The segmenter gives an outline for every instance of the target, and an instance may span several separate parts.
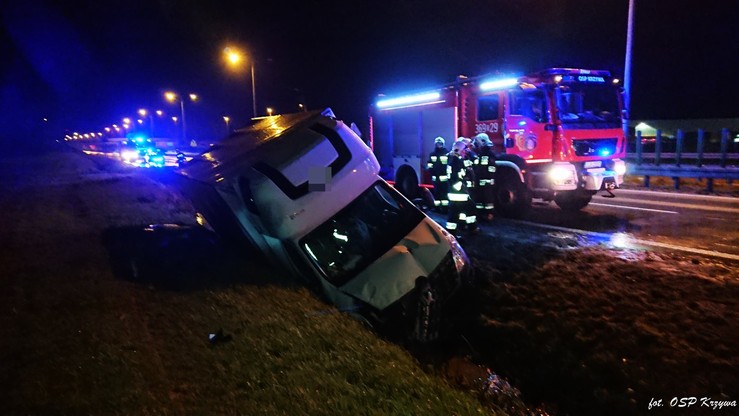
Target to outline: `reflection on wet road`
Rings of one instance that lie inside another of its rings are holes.
[[[483,229],[505,238],[527,239],[547,237],[541,244],[585,246],[583,245],[603,245],[616,248],[638,248],[675,250],[739,261],[739,198],[702,195],[620,189],[615,198],[594,197],[590,205],[579,212],[563,212],[555,204],[537,203],[520,221],[497,218],[491,222],[483,225]],[[434,218],[443,222],[444,216],[433,214]]]

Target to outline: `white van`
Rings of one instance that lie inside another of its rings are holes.
[[[329,108],[322,112],[307,112],[266,117],[224,139],[180,168],[182,190],[213,229],[226,239],[245,239],[276,265],[317,290],[341,310],[349,312],[380,330],[420,342],[431,341],[445,334],[444,325],[453,314],[451,308],[471,279],[470,262],[455,238],[427,216],[379,176],[379,165],[371,150],[352,129],[336,118]]]

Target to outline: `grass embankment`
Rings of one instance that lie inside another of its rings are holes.
[[[217,253],[194,252],[192,256],[213,255],[212,265],[189,275],[195,284],[161,286],[154,280],[124,280],[112,272],[109,252],[104,235],[112,229],[162,222],[193,223],[191,207],[178,196],[135,171],[102,171],[92,160],[76,153],[53,154],[41,157],[5,159],[0,165],[0,247],[0,414],[343,414],[493,414],[482,406],[474,394],[451,387],[442,377],[426,372],[406,350],[384,340],[304,290],[283,283],[267,284],[274,272],[246,258],[243,262],[220,263]],[[209,343],[209,335],[222,329],[229,339],[223,342]]]

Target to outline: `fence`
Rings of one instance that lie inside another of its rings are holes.
[[[721,131],[720,152],[705,153],[705,135],[703,129],[697,131],[696,152],[684,152],[685,137],[682,130],[677,130],[674,146],[674,152],[663,152],[663,139],[661,130],[657,130],[654,142],[654,153],[643,153],[643,141],[641,132],[636,133],[636,153],[629,153],[626,158],[629,163],[627,174],[640,176],[644,176],[644,186],[649,187],[650,176],[670,177],[674,180],[675,189],[680,189],[680,178],[694,178],[707,181],[706,187],[709,192],[713,191],[713,179],[724,179],[728,181],[739,180],[739,168],[735,165],[739,158],[739,153],[729,153],[729,146],[730,135],[728,128]]]

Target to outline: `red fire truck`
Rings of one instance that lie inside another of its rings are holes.
[[[513,78],[483,76],[471,78],[460,76],[455,82],[421,92],[392,96],[379,96],[370,109],[370,143],[382,167],[382,175],[410,199],[420,198],[422,187],[431,187],[430,176],[423,166],[434,147],[434,138],[441,136],[446,140],[447,148],[460,136],[470,138],[485,132],[494,144],[496,153],[495,204],[496,213],[505,216],[518,216],[530,206],[532,197],[554,202],[563,210],[578,210],[584,208],[598,191],[607,191],[608,195],[622,183],[625,170],[626,143],[623,131],[620,86],[608,71],[564,68],[551,68],[524,76]]]

